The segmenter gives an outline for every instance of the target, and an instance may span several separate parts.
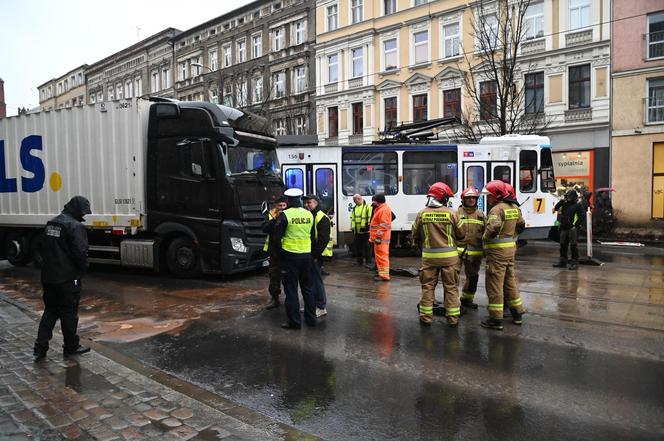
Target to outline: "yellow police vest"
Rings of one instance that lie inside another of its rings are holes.
[[[331,225],[330,227],[330,237],[325,249],[322,253],[322,256],[332,257],[333,253],[333,241],[331,231]],[[327,215],[320,210],[319,209],[314,220],[315,237],[317,240],[317,226],[321,219]]]
[[[314,223],[313,215],[308,211],[300,207],[298,208],[289,208],[283,212],[287,219],[288,223],[285,234],[281,240],[282,248],[286,251],[298,254],[311,253],[311,229]]]
[[[368,225],[372,210],[373,207],[365,203],[361,205],[356,205],[353,209],[351,217],[352,230],[356,233],[359,233],[361,229],[366,227]]]

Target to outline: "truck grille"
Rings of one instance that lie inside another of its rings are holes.
[[[261,204],[249,204],[247,205],[241,205],[241,209],[242,223],[244,227],[248,243],[252,245],[261,245],[265,243],[266,234],[263,233],[261,227],[266,217],[261,212]]]

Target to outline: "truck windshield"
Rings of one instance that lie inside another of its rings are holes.
[[[241,145],[236,147],[229,147],[227,155],[228,160],[229,172],[233,175],[242,174],[263,173],[279,175],[280,171],[279,165],[275,149],[267,149]]]

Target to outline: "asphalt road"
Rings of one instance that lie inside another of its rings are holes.
[[[482,275],[477,300],[481,308],[462,317],[459,329],[448,329],[440,317],[431,328],[420,328],[415,307],[421,293],[417,279],[394,277],[391,283],[374,283],[368,270],[343,257],[327,266],[328,315],[315,327],[290,332],[278,328],[285,315],[283,308],[264,312],[262,306],[267,300],[267,274],[259,273],[223,279],[214,276],[195,281],[183,281],[137,271],[95,266],[85,281],[81,312],[81,332],[126,355],[310,433],[332,440],[447,439],[529,440],[664,439],[664,249],[602,248],[596,251],[605,266],[582,266],[577,272],[552,268],[558,250],[551,244],[532,243],[518,251],[517,271],[527,313],[522,328],[507,323],[503,332],[488,331],[479,326],[487,302]],[[39,271],[32,268],[13,268],[4,262],[0,264],[0,292],[39,310]],[[393,258],[393,266],[417,267],[418,258]]]

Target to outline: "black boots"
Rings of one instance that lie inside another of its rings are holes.
[[[513,324],[518,325],[522,325],[523,321],[522,320],[523,313],[519,313],[514,309],[510,309],[511,313],[512,321]]]
[[[551,265],[555,268],[566,268],[567,266],[567,265],[566,261],[559,261],[558,263]]]
[[[67,351],[63,352],[63,357],[69,357],[71,356],[84,354],[90,352],[90,347],[83,346],[79,345],[74,351]]]
[[[461,305],[464,307],[472,309],[478,309],[478,304],[475,303],[471,300],[462,298],[461,301]]]
[[[268,304],[265,307],[267,310],[276,308],[280,306],[280,301],[277,299],[279,298],[272,298]]]
[[[494,330],[503,330],[502,320],[496,319],[489,317],[487,318],[480,323],[482,327]]]

